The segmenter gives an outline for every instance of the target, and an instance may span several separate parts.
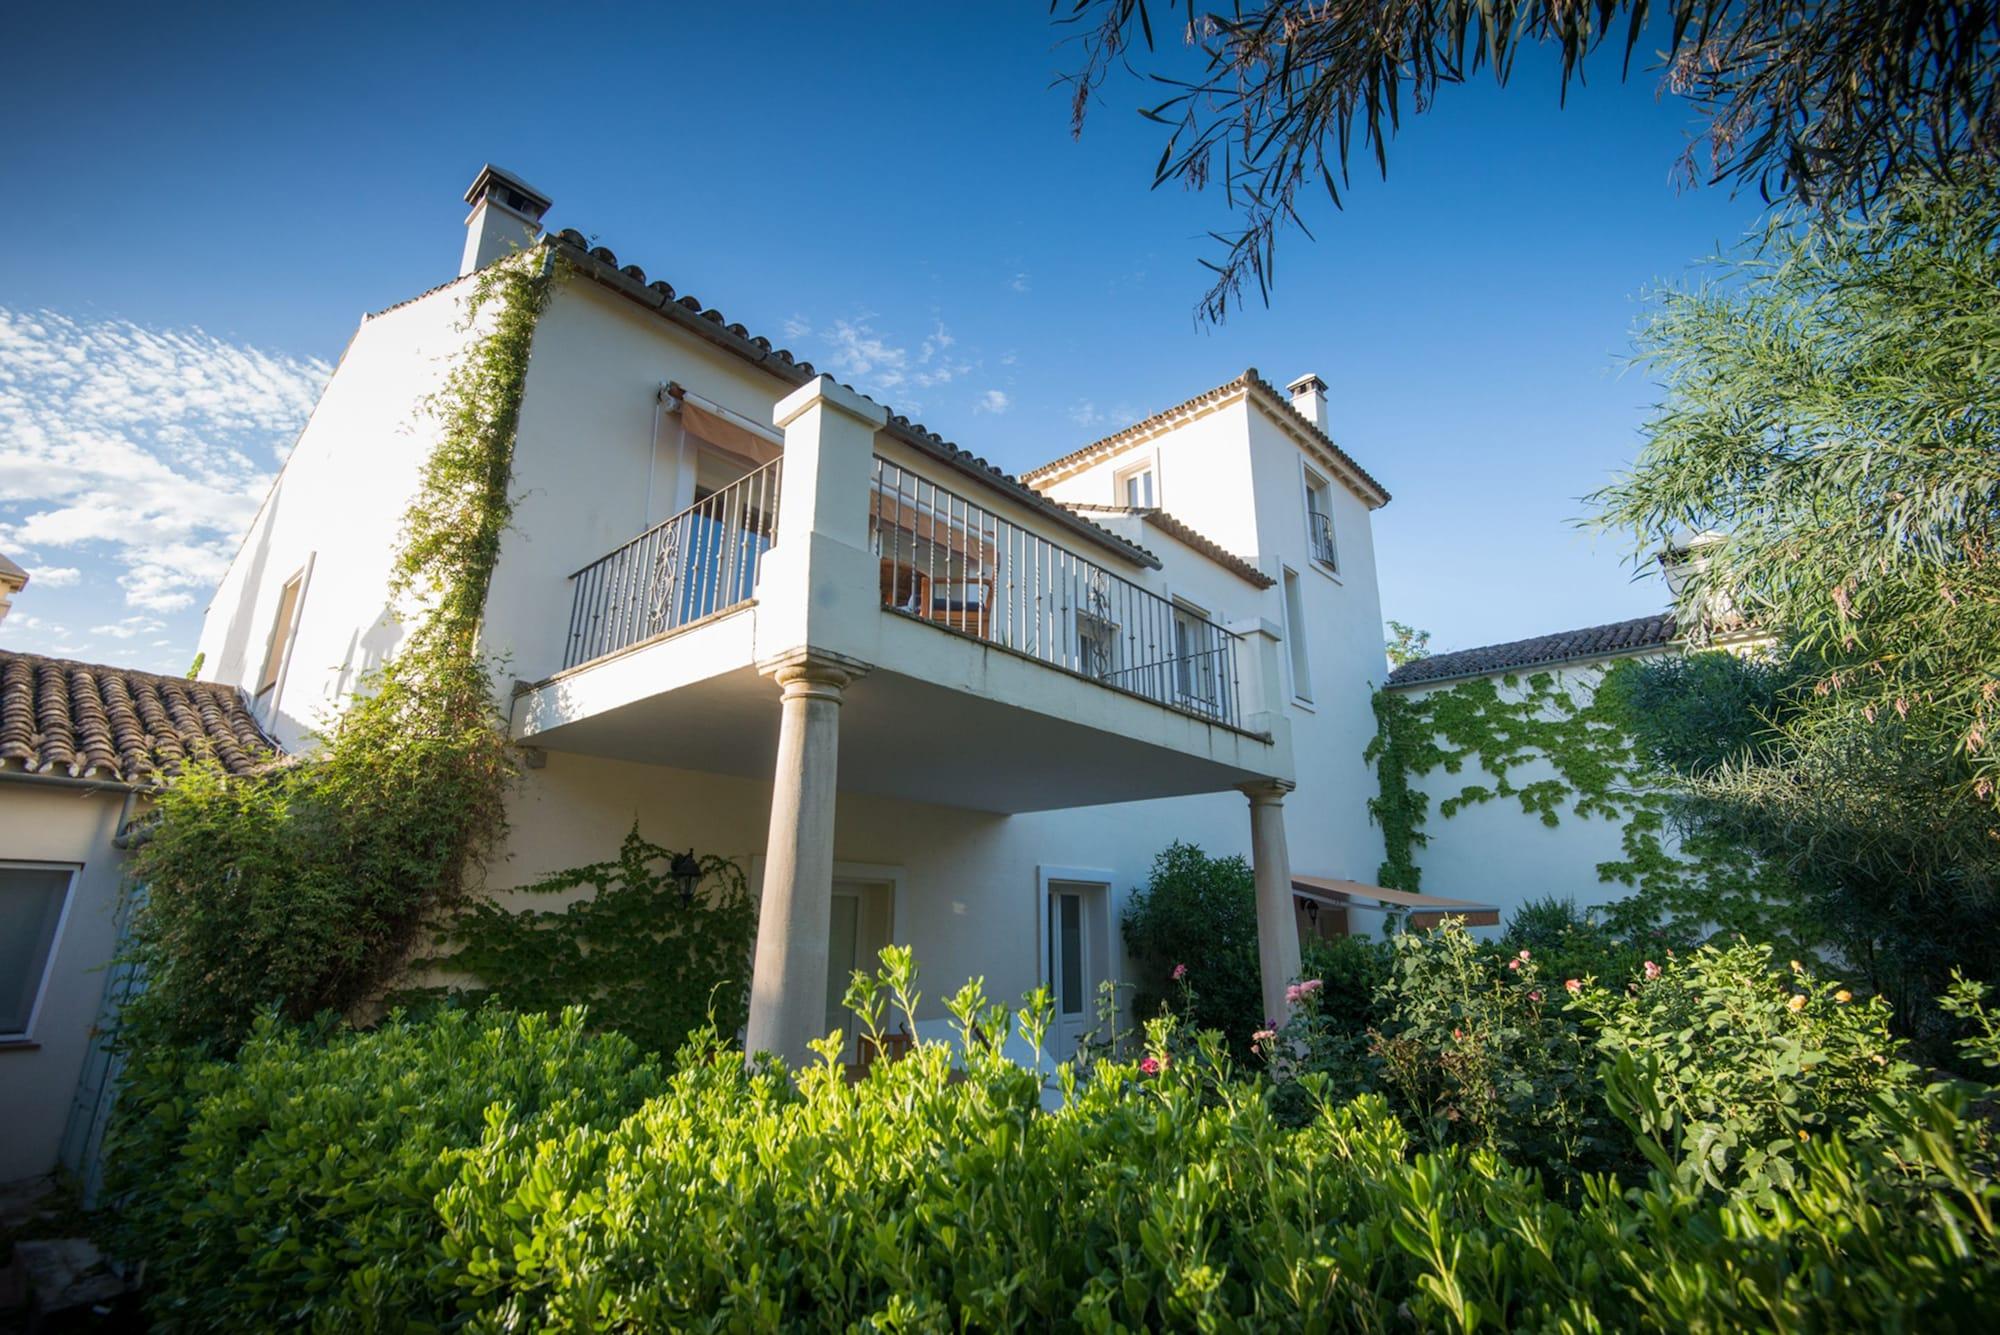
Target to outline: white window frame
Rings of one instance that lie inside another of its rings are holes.
[[[272,613],[274,619],[264,662],[260,666],[253,702],[265,722],[276,716],[278,700],[282,697],[309,589],[316,553],[309,553],[304,563],[280,584],[279,600]],[[296,583],[298,592],[292,604],[289,625],[280,626],[276,618],[284,609],[284,591]],[[269,685],[262,684],[268,676]]]
[[[1281,566],[1281,600],[1284,611],[1284,626],[1287,645],[1287,669],[1291,676],[1293,703],[1306,708],[1313,708],[1310,654],[1304,631],[1304,587],[1297,570],[1289,566]]]
[[[1115,470],[1113,476],[1115,505],[1129,508],[1134,504],[1127,496],[1128,482],[1144,475],[1150,479],[1148,490],[1151,496],[1142,503],[1143,508],[1161,508],[1161,496],[1160,473],[1156,452],[1148,451],[1139,459]]]
[[[1300,459],[1302,521],[1305,527],[1308,564],[1339,581],[1339,554],[1338,531],[1334,524],[1333,506],[1334,494],[1332,480],[1314,469],[1304,458]],[[1315,541],[1312,517],[1316,512],[1326,515],[1333,560],[1329,562],[1320,557]],[[1316,509],[1314,503],[1316,495],[1325,501],[1324,509]]]
[[[76,890],[83,863],[22,859],[0,859],[0,870],[68,871],[68,878],[56,923],[24,1027],[18,1032],[0,1031],[0,1047],[36,1044],[35,1035],[50,982],[54,975],[70,915],[77,898]]]
[[[1093,971],[1092,956],[1101,960],[1103,975],[1096,983],[1111,982],[1116,987],[1123,987],[1123,952],[1115,947],[1119,906],[1113,900],[1117,875],[1112,869],[1041,864],[1036,870],[1035,927],[1036,974],[1039,984],[1048,988],[1052,1003],[1056,1003],[1057,981],[1049,976],[1051,935],[1050,904],[1055,885],[1079,885],[1100,893],[1105,920],[1101,930],[1111,932],[1111,939],[1094,943],[1089,918],[1090,904],[1084,904],[1083,939],[1086,978]],[[1087,986],[1083,1020],[1086,1034],[1096,1023],[1094,1004],[1098,986]],[[1052,1015],[1052,1023],[1061,1023],[1061,1014]]]

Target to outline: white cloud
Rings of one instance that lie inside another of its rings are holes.
[[[812,326],[803,315],[794,315],[784,320],[781,326],[784,338],[795,340],[810,335],[813,331]]]
[[[166,623],[156,618],[141,615],[125,618],[118,622],[91,626],[89,634],[104,635],[121,640],[127,640],[164,629]]]
[[[980,396],[975,406],[975,413],[989,413],[997,415],[1005,413],[1011,405],[1009,397],[1005,392],[997,389],[988,389]]]
[[[27,312],[0,307],[0,544],[71,552],[114,569],[127,606],[163,613],[185,609],[218,581],[289,446],[331,372],[323,361],[275,354],[219,339],[198,329],[155,330],[122,320],[80,321],[45,311]],[[38,575],[58,588],[84,570],[67,566]]]
[[[974,364],[950,352],[958,340],[941,321],[919,340],[914,350],[906,343],[890,339],[875,329],[870,312],[837,321],[821,337],[831,350],[826,361],[835,373],[853,380],[861,389],[882,394],[932,388],[950,383],[974,369]]]
[[[81,570],[75,567],[56,567],[40,566],[29,570],[31,582],[43,589],[67,587],[77,584],[82,576]]]
[[[1012,278],[1009,285],[1012,291],[1019,293],[1025,293],[1030,291],[1030,275],[1026,272],[1017,272]]]
[[[1090,428],[1128,425],[1137,419],[1137,413],[1129,406],[1122,403],[1101,411],[1094,402],[1085,400],[1073,405],[1067,410],[1067,415],[1072,422],[1081,427]]]

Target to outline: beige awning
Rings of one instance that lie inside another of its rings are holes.
[[[1345,908],[1407,911],[1410,925],[1421,928],[1437,926],[1447,916],[1464,918],[1468,926],[1499,926],[1499,908],[1489,904],[1404,891],[1347,880],[1294,875],[1292,882],[1293,891],[1302,897]]]
[[[755,431],[693,401],[692,396],[680,398],[679,410],[685,428],[690,435],[756,466],[768,464],[782,455],[782,446]]]

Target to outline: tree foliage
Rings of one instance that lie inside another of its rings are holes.
[[[1116,69],[1129,69],[1166,93],[1141,114],[1167,128],[1154,184],[1220,185],[1239,225],[1214,237],[1225,248],[1199,310],[1219,322],[1239,300],[1246,277],[1268,298],[1277,235],[1303,223],[1304,193],[1321,186],[1337,208],[1350,181],[1350,155],[1369,156],[1386,175],[1388,145],[1405,115],[1428,111],[1443,89],[1487,71],[1504,86],[1525,47],[1558,50],[1562,91],[1607,53],[1628,76],[1651,31],[1665,36],[1656,65],[1666,89],[1689,100],[1706,122],[1705,134],[1689,148],[1682,170],[1816,206],[1869,205],[1905,178],[1990,152],[2000,63],[2000,6],[1986,0],[1672,0],[1656,7],[1647,0],[1252,0],[1212,10],[1193,0],[1051,0],[1051,11],[1077,31],[1071,118],[1079,134],[1093,98]]]
[[[429,406],[443,427],[406,518],[393,570],[408,633],[400,649],[317,739],[314,754],[244,780],[198,764],[165,788],[130,870],[144,892],[133,922],[133,953],[148,982],[131,1018],[155,1041],[235,1044],[268,1005],[300,1019],[325,1008],[346,1009],[376,990],[402,963],[422,928],[463,899],[468,876],[504,829],[504,792],[515,771],[478,631],[501,535],[512,509],[508,489],[516,426],[535,325],[549,299],[553,275],[537,254],[484,270],[469,301],[467,322],[491,315]]]
[[[1385,650],[1389,665],[1393,668],[1426,658],[1430,655],[1430,632],[1396,620],[1390,620],[1385,623],[1392,636],[1385,643]]]
[[[1142,1019],[1155,1014],[1181,994],[1173,976],[1177,966],[1186,965],[1192,1014],[1181,1017],[1199,1028],[1219,1031],[1239,1050],[1247,1053],[1250,1034],[1264,1021],[1253,871],[1242,857],[1211,858],[1196,846],[1176,841],[1156,856],[1148,884],[1129,898],[1122,920],[1123,937],[1136,969],[1133,1013]]]

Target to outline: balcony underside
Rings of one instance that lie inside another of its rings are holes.
[[[840,715],[840,790],[1005,814],[1221,791],[1280,771],[1272,742],[1201,720],[931,626],[884,612],[882,663],[848,688]],[[768,780],[775,764],[780,709],[776,684],[755,670],[755,608],[746,608],[674,636],[565,673],[518,698],[513,733],[520,742],[551,750]]]

